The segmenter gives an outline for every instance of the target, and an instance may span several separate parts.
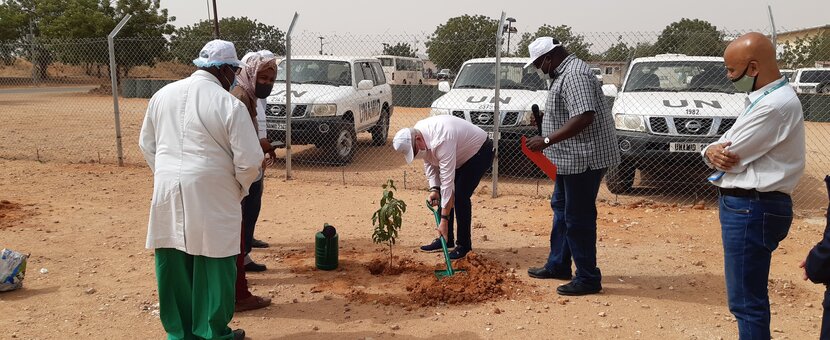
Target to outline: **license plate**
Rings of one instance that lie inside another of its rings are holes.
[[[491,131],[486,132],[488,133],[488,137],[491,139],[494,139],[494,133],[495,132]],[[500,134],[499,135],[500,137]]]
[[[701,152],[707,144],[699,143],[669,143],[669,152]]]
[[[268,128],[266,129],[277,130],[286,130],[286,124],[283,122],[267,122],[266,127]]]

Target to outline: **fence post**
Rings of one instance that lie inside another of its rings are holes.
[[[502,11],[496,35],[495,54],[496,59],[495,68],[495,93],[494,114],[493,137],[493,144],[494,148],[492,168],[492,197],[494,198],[498,197],[498,175],[499,171],[498,167],[499,159],[499,129],[502,117],[500,110],[500,104],[501,50],[501,46],[503,30],[503,26],[505,21],[506,13]]]
[[[122,138],[120,120],[120,115],[118,99],[118,92],[117,71],[115,57],[114,38],[128,21],[130,20],[131,15],[127,14],[118,24],[108,36],[109,60],[110,64],[111,86],[111,90],[113,98],[116,139],[118,166],[123,166],[123,155]]]
[[[291,38],[293,30],[299,15],[295,12],[292,21],[286,34],[286,57],[285,61],[286,65],[285,69],[286,75],[286,89],[285,93],[286,99],[285,103],[286,121],[285,139],[286,149],[286,179],[288,180],[292,179],[292,169],[291,130],[291,124],[293,113],[293,109],[291,103]]]

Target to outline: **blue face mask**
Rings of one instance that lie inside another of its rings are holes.
[[[232,91],[236,86],[237,84],[237,80],[236,76],[234,76],[232,81],[226,78],[222,72],[221,67],[219,67],[219,72],[228,84],[229,82],[230,84],[228,91]]]

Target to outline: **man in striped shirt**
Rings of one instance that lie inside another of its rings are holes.
[[[550,37],[540,37],[528,46],[532,61],[524,67],[534,66],[543,78],[551,79],[545,114],[542,121],[542,136],[532,137],[527,144],[530,149],[536,151],[543,150],[545,155],[557,166],[557,176],[551,204],[554,215],[550,239],[551,249],[546,263],[543,267],[527,269],[529,276],[541,279],[571,280],[571,261],[576,265],[575,277],[570,282],[557,288],[559,295],[579,295],[592,294],[601,291],[601,274],[596,262],[596,198],[602,178],[608,168],[620,163],[619,151],[616,146],[616,135],[613,120],[607,103],[603,98],[601,86],[586,63],[568,52],[557,40]]]

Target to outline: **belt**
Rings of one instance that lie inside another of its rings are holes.
[[[732,188],[718,188],[718,192],[723,196],[742,197],[754,198],[761,199],[773,199],[790,198],[790,195],[788,194],[776,191],[766,192],[761,192],[754,189]]]

